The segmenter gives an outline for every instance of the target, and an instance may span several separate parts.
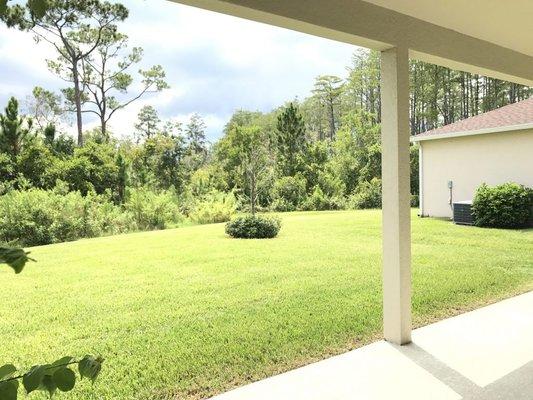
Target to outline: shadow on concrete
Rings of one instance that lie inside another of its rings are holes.
[[[463,400],[533,400],[533,360],[487,386],[481,387],[476,384],[447,365],[425,350],[414,343],[402,346],[389,344],[416,364],[445,384],[461,396]]]

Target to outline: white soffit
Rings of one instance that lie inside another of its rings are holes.
[[[370,3],[437,25],[523,53],[533,56],[533,0],[364,0]]]
[[[265,23],[378,50],[384,50],[394,47],[406,47],[410,49],[410,57],[457,69],[533,86],[533,27],[532,21],[533,0],[349,0],[171,0],[181,3]]]

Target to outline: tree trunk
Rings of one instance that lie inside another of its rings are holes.
[[[335,120],[334,111],[333,100],[330,100],[329,103],[329,107],[330,131],[330,140],[333,141],[335,136]]]
[[[108,141],[107,132],[107,122],[104,115],[102,115],[100,116],[101,124],[101,129],[102,137],[105,138],[106,141]]]
[[[254,173],[251,173],[250,176],[250,192],[251,208],[252,216],[255,216],[256,210],[256,186],[255,177]]]
[[[82,118],[81,101],[81,95],[79,78],[79,74],[77,64],[77,62],[74,62],[72,68],[74,87],[74,97],[76,112],[77,129],[77,133],[78,137],[77,138],[78,146],[83,146]]]

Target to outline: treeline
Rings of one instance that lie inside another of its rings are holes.
[[[322,76],[317,78],[311,96],[300,101],[292,101],[267,113],[243,110],[236,111],[226,125],[219,140],[213,144],[207,143],[205,123],[196,113],[186,124],[171,120],[161,120],[154,106],[143,106],[132,131],[121,140],[101,128],[83,132],[82,146],[69,137],[54,120],[56,99],[52,93],[37,87],[26,102],[27,114],[21,115],[17,99],[11,99],[0,119],[0,241],[19,240],[27,244],[40,244],[142,229],[159,229],[189,221],[199,223],[227,221],[235,211],[266,211],[321,210],[381,207],[381,167],[379,69],[377,53],[357,52],[346,77]],[[529,96],[530,89],[503,82],[473,76],[421,63],[411,63],[411,79],[417,84],[412,88],[411,116],[413,132],[431,128]],[[412,204],[417,205],[418,183],[418,150],[411,147],[411,176]]]
[[[505,105],[529,98],[533,93],[533,89],[518,84],[460,71],[418,61],[410,61],[410,84],[411,88],[410,115],[411,134],[417,134],[444,125],[501,107]],[[321,76],[316,80],[312,96],[302,102],[302,112],[305,118],[307,127],[313,138],[319,139],[332,138],[343,123],[343,118],[350,110],[359,109],[371,113],[376,123],[380,122],[381,101],[380,96],[380,53],[361,49],[354,53],[351,64],[347,68],[348,76],[344,78],[333,76]]]

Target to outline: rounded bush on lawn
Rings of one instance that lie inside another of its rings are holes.
[[[477,190],[473,202],[472,209],[475,225],[484,227],[505,228],[518,228],[525,227],[530,221],[532,216],[533,200],[533,190],[515,183],[506,183],[495,187],[490,187],[485,184],[481,185]]]
[[[235,238],[243,238],[250,239],[254,238],[258,239],[263,238],[272,238],[278,235],[281,225],[280,219],[273,217],[268,217],[247,215],[247,216],[239,217],[227,223],[225,229],[227,234]]]

